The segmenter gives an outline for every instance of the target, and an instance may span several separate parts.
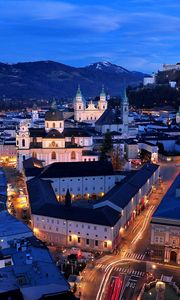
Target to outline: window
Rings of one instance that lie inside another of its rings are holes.
[[[89,245],[89,239],[86,239],[86,244]]]
[[[78,238],[78,243],[82,242],[81,241],[81,238],[79,236]]]
[[[104,228],[104,231],[107,232],[107,228]]]
[[[72,236],[69,236],[69,242],[73,241],[72,240]]]
[[[53,128],[55,128],[56,127],[54,122],[53,124]]]
[[[57,224],[59,224],[59,220],[57,220]]]
[[[37,158],[37,153],[33,151],[32,156],[33,158]]]
[[[104,248],[107,248],[107,242],[104,242]]]
[[[84,228],[84,224],[82,224],[82,228]]]
[[[53,160],[56,159],[56,152],[54,150],[51,155],[51,159]]]
[[[76,228],[78,228],[78,224],[76,224]]]
[[[95,240],[95,246],[98,246],[98,240]]]
[[[88,229],[90,229],[90,225],[88,225]]]
[[[98,229],[96,228],[98,227],[94,226],[94,230]]]
[[[52,225],[54,222],[53,218],[51,221]]]
[[[59,126],[61,129],[62,125],[61,122],[60,122]]]
[[[81,106],[79,106],[79,109],[81,109]]]
[[[22,147],[25,147],[25,139],[22,139]]]
[[[58,228],[56,228],[56,231],[58,231]]]
[[[49,126],[48,121],[46,127],[49,128]]]
[[[71,159],[76,159],[76,155],[75,151],[72,151],[71,154]]]

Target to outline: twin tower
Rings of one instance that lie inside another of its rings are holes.
[[[80,89],[80,87],[78,87],[78,88],[74,102],[74,120],[80,122],[88,122],[95,123],[107,109],[108,105],[106,98],[106,94],[103,87],[100,95],[100,99],[96,106],[92,101],[92,100],[86,105]],[[126,93],[126,89],[124,89],[124,94],[122,95],[121,110],[121,116],[124,132],[128,132],[128,120],[129,106],[128,99]]]
[[[87,107],[81,92],[80,87],[78,87],[78,88],[74,102],[74,120],[80,122],[84,122],[82,121],[89,122],[96,122],[104,112],[107,108],[107,104],[106,95],[104,91],[104,88],[102,88],[102,91],[100,95],[100,99],[98,102],[97,107],[92,101],[92,100],[87,104]]]

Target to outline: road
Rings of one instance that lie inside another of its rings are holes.
[[[147,280],[147,271],[155,276],[159,276],[163,273],[167,275],[173,274],[178,281],[178,273],[180,269],[178,268],[162,264],[155,265],[151,262],[149,262],[149,257],[146,256],[145,252],[149,245],[150,231],[150,223],[152,215],[179,171],[176,167],[174,163],[160,163],[161,167],[161,175],[163,179],[163,183],[152,193],[149,199],[148,205],[144,211],[138,216],[136,218],[133,223],[124,234],[120,247],[119,255],[107,255],[95,262],[94,265],[89,265],[85,270],[83,274],[83,281],[81,287],[81,300],[101,300],[105,299],[112,277],[117,276],[120,274],[124,276],[125,287],[120,299],[136,299],[137,294],[142,286],[144,281]]]

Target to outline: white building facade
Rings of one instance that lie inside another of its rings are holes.
[[[106,95],[103,88],[100,95],[100,99],[98,102],[97,106],[91,101],[89,102],[87,106],[86,105],[83,98],[80,88],[79,86],[74,102],[74,120],[80,122],[94,123],[97,121],[107,108],[107,104]]]
[[[94,154],[92,155],[91,151],[93,147],[93,141],[92,137],[89,133],[84,130],[69,128],[64,128],[64,122],[63,113],[56,108],[56,104],[54,103],[50,111],[46,112],[45,119],[45,128],[31,128],[31,124],[29,121],[25,121],[21,122],[18,130],[16,135],[17,157],[17,168],[21,171],[23,167],[23,161],[31,157],[37,158],[37,159],[42,161],[45,166],[54,162],[61,162],[82,161],[86,160],[90,161],[94,161],[98,160],[98,155]]]

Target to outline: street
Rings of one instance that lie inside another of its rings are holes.
[[[83,280],[81,286],[82,295],[80,299],[87,300],[101,300],[105,299],[108,292],[108,287],[113,277],[117,277],[122,274],[124,280],[121,295],[119,299],[136,299],[138,293],[143,284],[147,279],[147,272],[159,277],[163,273],[169,275],[173,275],[178,282],[178,277],[179,267],[174,267],[162,264],[155,264],[150,261],[150,257],[147,256],[146,251],[149,246],[150,234],[150,222],[153,214],[169,187],[171,185],[179,170],[175,165],[175,163],[166,163],[160,163],[161,167],[160,173],[162,177],[163,181],[154,192],[150,195],[148,205],[144,211],[138,216],[136,218],[133,223],[124,234],[121,243],[118,255],[113,255],[115,254],[106,255],[98,260],[92,265],[87,266],[83,273]]]

